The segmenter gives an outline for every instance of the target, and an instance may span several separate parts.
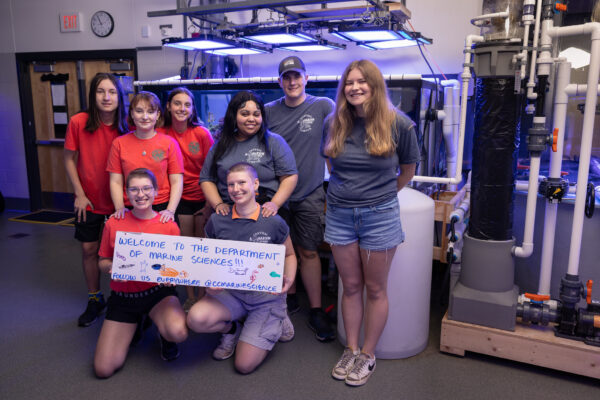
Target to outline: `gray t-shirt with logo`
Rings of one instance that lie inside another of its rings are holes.
[[[272,197],[279,188],[279,177],[297,174],[296,165],[293,154],[289,146],[281,136],[272,132],[267,133],[269,149],[265,149],[264,144],[259,141],[256,135],[244,141],[237,142],[216,162],[216,177],[211,176],[211,171],[216,143],[212,146],[207,155],[199,179],[200,183],[206,181],[215,183],[224,202],[231,202],[227,190],[226,178],[228,169],[233,165],[239,162],[246,162],[252,165],[257,172],[261,188],[266,189],[267,197]]]
[[[324,120],[333,110],[335,106],[334,102],[329,98],[312,96],[307,94],[304,102],[297,107],[290,107],[285,104],[284,98],[276,100],[265,105],[267,122],[270,130],[279,134],[287,141],[294,154],[299,173],[297,186],[290,198],[291,201],[299,201],[304,199],[318,187],[323,184],[325,161],[320,152],[320,147],[324,132]]]
[[[399,170],[399,164],[410,164],[418,162],[420,157],[414,123],[407,117],[398,113],[396,128],[393,133],[397,141],[396,151],[390,156],[373,156],[367,153],[365,143],[366,137],[365,122],[364,118],[356,118],[351,132],[346,140],[343,152],[337,158],[330,158],[332,169],[328,187],[327,198],[328,204],[349,208],[373,206],[388,201],[397,195],[397,177]]]

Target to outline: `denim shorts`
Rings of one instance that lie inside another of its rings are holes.
[[[328,205],[326,212],[325,241],[331,245],[347,245],[358,241],[359,247],[366,250],[381,251],[393,248],[400,244],[404,241],[404,233],[401,226],[399,205],[397,197],[374,206],[350,208]]]
[[[278,341],[282,333],[282,329],[283,321],[286,316],[286,295],[279,295],[262,292],[238,290],[224,290],[211,296],[218,300],[230,311],[233,321],[246,317],[239,340],[257,347],[264,350],[270,351]]]

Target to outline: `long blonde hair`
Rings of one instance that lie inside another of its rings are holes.
[[[344,144],[353,127],[353,120],[357,115],[354,106],[348,103],[344,92],[347,77],[352,70],[357,69],[361,72],[371,91],[371,97],[365,101],[364,105],[366,128],[366,149],[369,154],[375,156],[388,156],[393,153],[396,146],[396,141],[392,134],[392,130],[396,123],[396,110],[389,99],[386,84],[378,67],[371,60],[355,60],[347,66],[339,82],[337,90],[335,111],[329,116],[327,137],[324,148],[324,154],[329,157],[337,157],[344,149]]]

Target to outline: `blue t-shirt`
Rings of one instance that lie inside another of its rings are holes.
[[[368,153],[366,147],[366,136],[365,119],[356,117],[351,133],[346,139],[344,149],[336,158],[330,158],[332,169],[327,192],[327,204],[348,208],[373,206],[388,201],[397,195],[397,179],[400,164],[412,164],[417,162],[420,158],[414,124],[408,117],[398,114],[393,134],[397,142],[396,150],[391,156],[373,156]]]
[[[206,236],[209,238],[275,244],[283,244],[290,233],[287,225],[279,215],[275,215],[265,218],[260,212],[257,220],[249,218],[233,218],[233,211],[226,215],[212,214],[205,227]]]
[[[295,107],[285,105],[285,98],[281,98],[265,105],[266,117],[269,129],[281,135],[288,143],[294,154],[299,174],[296,188],[290,197],[290,201],[301,201],[323,184],[325,161],[319,150],[324,133],[324,120],[331,113],[335,106],[334,102],[330,98],[307,95],[303,103]]]
[[[289,146],[281,136],[268,131],[269,152],[255,135],[243,141],[238,141],[216,162],[216,177],[210,174],[217,142],[212,146],[207,155],[199,178],[200,182],[210,181],[216,184],[220,195],[224,202],[231,202],[227,190],[226,178],[228,169],[233,165],[240,162],[246,162],[252,165],[256,170],[261,188],[265,189],[266,193],[269,198],[275,194],[279,187],[279,177],[298,173],[296,167],[294,156]]]

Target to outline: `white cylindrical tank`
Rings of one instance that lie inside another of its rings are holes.
[[[398,194],[400,206],[400,217],[405,237],[405,242],[398,246],[391,265],[388,282],[389,313],[387,322],[375,350],[376,357],[383,359],[396,359],[410,357],[419,353],[425,349],[428,343],[430,299],[432,268],[434,228],[434,214],[435,204],[433,200],[421,192],[405,187]],[[343,290],[340,280],[338,294],[338,338],[342,344],[346,345],[346,337],[341,309],[341,301]],[[361,329],[360,340],[361,347],[364,339],[364,325]]]

